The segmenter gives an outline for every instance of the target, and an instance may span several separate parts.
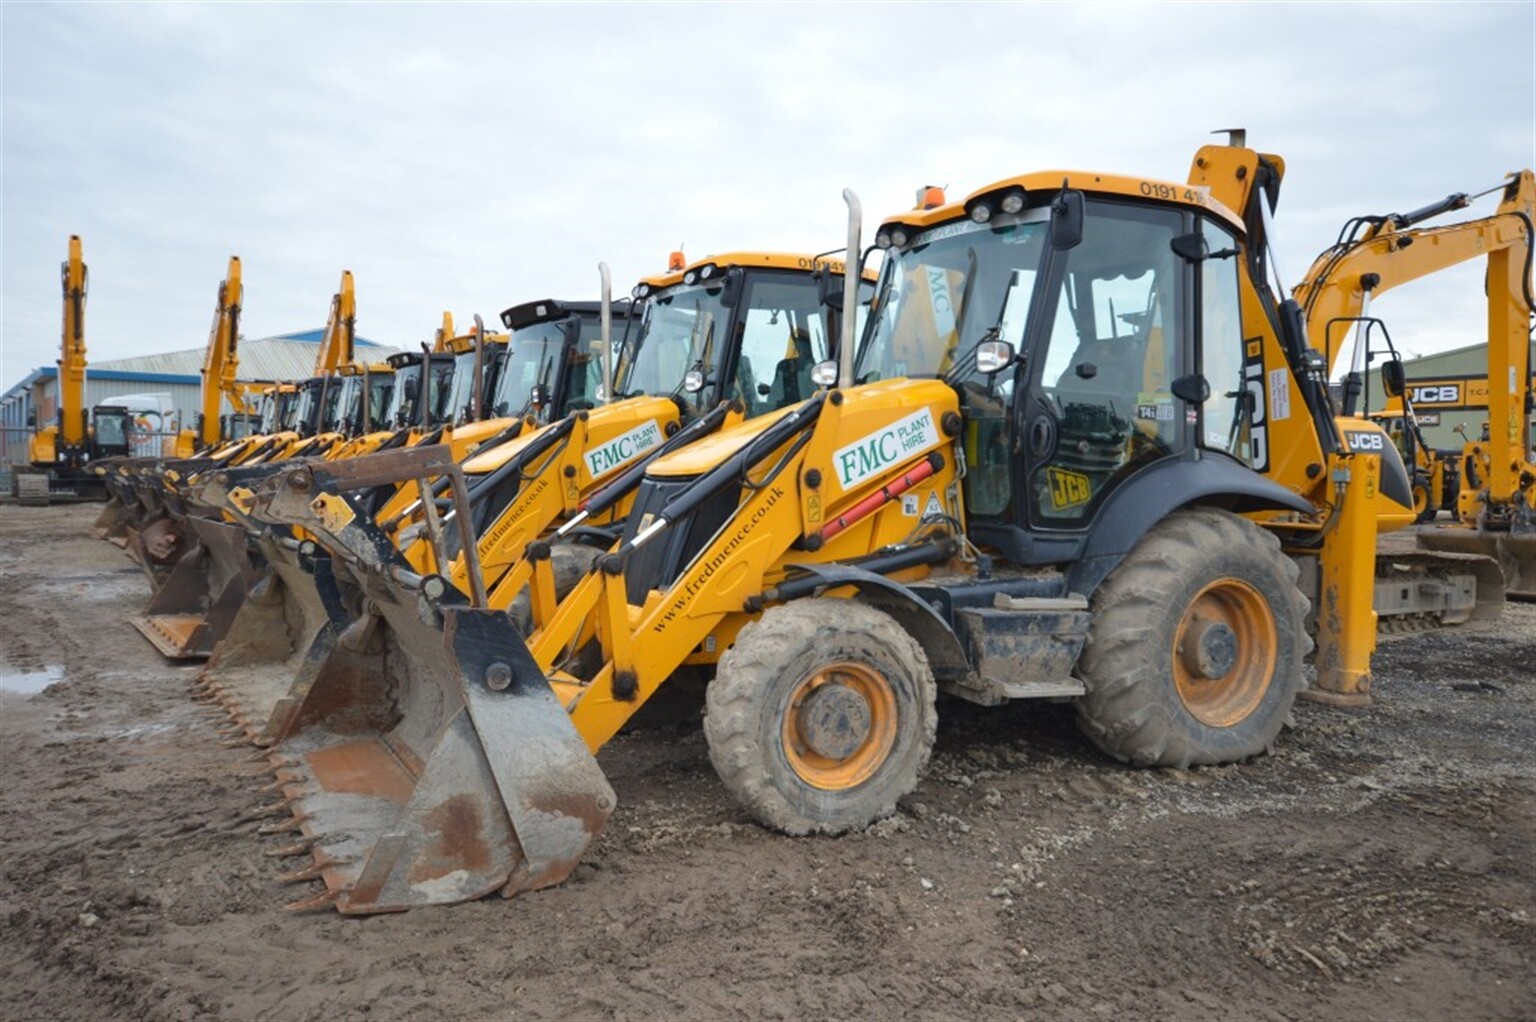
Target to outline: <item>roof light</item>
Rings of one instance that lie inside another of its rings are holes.
[[[1021,190],[1011,190],[1001,199],[1000,206],[1002,212],[1012,215],[1022,211],[1026,203],[1025,193]]]
[[[915,209],[927,211],[945,205],[946,201],[944,189],[938,186],[926,185],[917,189]]]
[[[993,213],[991,206],[985,202],[979,202],[974,205],[970,211],[970,217],[976,224],[985,224],[991,220]]]
[[[698,279],[698,274],[696,270],[690,270],[683,276],[683,283],[692,285]]]
[[[632,290],[631,294],[634,299],[638,300],[646,298],[650,293],[651,289],[649,285],[643,283],[635,286]]]
[[[903,228],[898,226],[893,228],[890,232],[890,241],[892,246],[899,248],[905,247],[908,241],[908,236],[907,231]]]
[[[715,274],[717,267],[713,264],[708,264],[698,270],[700,279],[709,279]]]
[[[875,243],[876,247],[883,250],[891,247],[892,241],[889,232],[882,230],[876,234]]]
[[[683,253],[680,249],[674,251],[669,254],[668,263],[668,271],[673,272],[681,270],[686,266],[686,261]]]

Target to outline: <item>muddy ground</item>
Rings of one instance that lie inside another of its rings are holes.
[[[522,898],[362,919],[280,911],[299,892],[273,882],[282,865],[246,813],[268,797],[248,790],[263,779],[245,751],[221,746],[208,713],[187,698],[194,667],[169,666],[124,620],[148,596],[147,582],[117,548],[86,538],[94,507],[0,510],[0,1017],[10,1018],[827,1017],[1529,1018],[1536,1009],[1536,864],[1536,607],[1510,605],[1498,626],[1389,639],[1376,658],[1376,705],[1353,713],[1302,704],[1273,755],[1244,765],[1187,772],[1130,770],[1107,761],[1079,736],[1066,707],[1030,703],[995,712],[944,702],[933,768],[899,815],[851,838],[791,840],[748,823],[716,783],[696,721],[677,716],[622,736],[600,755],[621,805],[571,883]]]

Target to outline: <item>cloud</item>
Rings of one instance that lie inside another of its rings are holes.
[[[1294,280],[1349,215],[1415,207],[1454,190],[1476,190],[1533,161],[1532,6],[1462,2],[1454,5],[955,4],[931,5],[6,5],[4,13],[4,254],[0,384],[57,357],[59,265],[69,233],[81,233],[93,278],[86,331],[94,360],[200,345],[228,255],[244,259],[247,333],[253,337],[320,325],[343,268],[356,273],[361,333],[400,346],[428,336],[445,308],[466,320],[533,297],[595,295],[598,259],[611,263],[621,292],[684,241],[691,256],[738,248],[828,249],[842,242],[842,187],[862,195],[870,234],[881,216],[908,207],[918,184],[947,184],[955,197],[999,178],[1055,165],[1181,179],[1211,128],[1246,125],[1251,143],[1284,155],[1290,165],[1277,227],[1285,267]],[[1393,297],[1402,331],[1440,347],[1479,337],[1483,324],[1480,288],[1447,274]]]

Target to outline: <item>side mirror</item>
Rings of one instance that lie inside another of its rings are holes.
[[[407,400],[413,402],[419,397],[421,389],[421,382],[418,377],[412,376],[405,379],[404,384],[404,393]]]
[[[1064,188],[1051,205],[1051,215],[1049,238],[1052,248],[1059,251],[1075,248],[1083,239],[1085,212],[1085,200],[1082,192]]]
[[[1015,355],[1014,346],[1008,341],[985,341],[978,345],[976,351],[976,367],[980,373],[991,375],[1003,370],[1013,363]]]
[[[740,297],[744,281],[744,273],[741,268],[737,267],[727,272],[724,278],[720,301],[723,307],[730,308],[736,304]]]
[[[530,402],[532,407],[536,409],[542,409],[549,403],[550,397],[548,388],[543,384],[536,384],[531,388],[530,395]]]
[[[1384,391],[1390,397],[1401,397],[1405,391],[1405,374],[1403,366],[1400,360],[1393,358],[1383,363],[1381,367],[1381,380]]]
[[[37,410],[33,409],[28,411],[26,423],[29,428],[35,430],[38,424]]]

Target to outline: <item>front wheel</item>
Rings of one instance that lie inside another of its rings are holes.
[[[704,728],[712,763],[731,793],[764,825],[791,834],[838,833],[862,827],[894,812],[897,799],[913,790],[930,755],[936,731],[936,684],[921,646],[887,614],[846,598],[806,598],[767,609],[759,619],[743,627],[731,649],[719,661],[716,676],[707,689]]]
[[[1242,760],[1269,750],[1302,688],[1302,659],[1312,645],[1305,628],[1307,603],[1297,587],[1298,569],[1271,532],[1233,514],[1205,508],[1174,513],[1149,532],[1102,584],[1092,598],[1092,624],[1078,670],[1087,692],[1076,701],[1080,727],[1105,753],[1138,765],[1180,767]]]

